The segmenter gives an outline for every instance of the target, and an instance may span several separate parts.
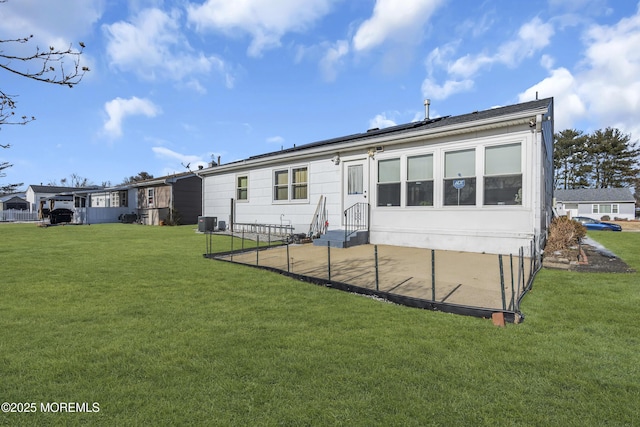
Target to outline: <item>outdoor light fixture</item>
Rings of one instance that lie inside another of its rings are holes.
[[[332,161],[335,165],[339,165],[340,161],[340,158],[338,154],[337,154],[332,158]]]

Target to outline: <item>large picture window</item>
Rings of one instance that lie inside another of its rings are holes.
[[[489,147],[485,149],[484,205],[522,205],[522,184],[521,161],[521,143]]]
[[[377,206],[400,206],[401,190],[400,159],[390,159],[386,160],[380,160],[378,163],[378,183]]]
[[[592,207],[592,213],[597,214],[618,214],[619,212],[619,205],[617,204],[593,204]]]
[[[407,182],[406,184],[407,194],[406,206],[433,206],[433,155],[429,154],[407,158]]]
[[[475,154],[475,149],[470,149],[445,153],[445,167],[444,192],[444,206],[476,205],[476,199]]]
[[[297,167],[288,169],[278,170],[274,171],[274,195],[273,197],[274,201],[308,200],[308,168],[306,167]]]

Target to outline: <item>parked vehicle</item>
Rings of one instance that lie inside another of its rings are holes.
[[[72,221],[73,211],[69,209],[63,208],[53,209],[49,214],[50,224],[68,223]]]
[[[620,225],[604,222],[594,219],[587,217],[582,217],[578,216],[573,218],[573,220],[577,221],[584,225],[588,230],[611,231],[622,231],[622,227]]]

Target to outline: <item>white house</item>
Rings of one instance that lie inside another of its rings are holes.
[[[230,223],[291,225],[297,233],[308,233],[319,206],[325,207],[329,229],[344,229],[352,217],[352,206],[358,206],[356,215],[367,223],[370,243],[438,249],[494,253],[516,253],[523,246],[527,255],[532,241],[538,251],[544,244],[551,216],[553,184],[553,99],[550,98],[456,116],[446,116],[293,147],[202,170],[198,173],[203,177],[203,214]]]
[[[560,214],[569,215],[572,217],[579,216],[587,217],[599,220],[603,217],[608,216],[612,221],[616,218],[628,220],[633,220],[635,217],[635,199],[629,188],[602,188],[598,189],[583,189],[555,190],[554,195],[556,206]]]

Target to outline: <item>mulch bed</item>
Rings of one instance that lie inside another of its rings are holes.
[[[611,257],[602,253],[595,248],[589,245],[583,245],[579,248],[573,248],[555,252],[549,256],[545,256],[543,262],[543,266],[547,268],[559,269],[563,269],[580,272],[630,273],[636,271],[618,257]]]
[[[585,246],[584,250],[587,260],[586,264],[581,263],[576,265],[572,270],[583,272],[596,272],[619,273],[631,273],[636,271],[633,269],[618,257],[609,257],[589,246]]]

